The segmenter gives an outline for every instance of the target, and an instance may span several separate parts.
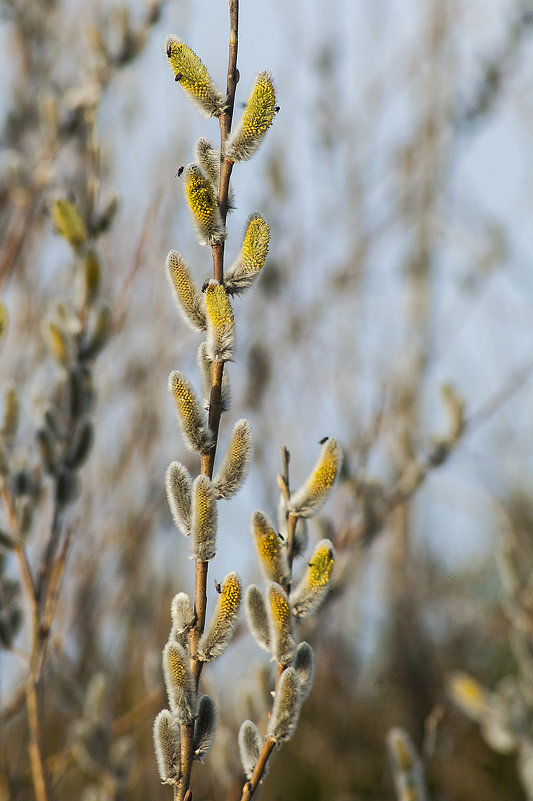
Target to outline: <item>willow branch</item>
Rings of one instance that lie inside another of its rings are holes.
[[[239,5],[238,0],[229,0],[230,34],[227,80],[227,93],[225,111],[219,116],[221,151],[221,163],[218,202],[223,222],[225,225],[228,208],[229,185],[233,164],[223,157],[227,137],[231,129],[237,80],[238,24]],[[203,664],[195,658],[199,640],[204,630],[206,614],[208,562],[197,561],[195,565],[195,585],[194,596],[196,621],[189,633],[189,644],[190,662],[197,693]],[[201,456],[201,473],[212,479],[221,413],[221,395],[224,364],[213,360],[211,372],[211,385],[208,423],[213,436],[213,446]],[[176,801],[184,801],[190,791],[190,781],[193,759],[193,728],[190,724],[180,726],[181,742],[181,777],[174,789],[174,797]],[[212,247],[213,271],[213,278],[222,285],[224,274],[224,243]]]

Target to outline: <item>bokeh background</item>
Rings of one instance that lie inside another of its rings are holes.
[[[280,110],[259,154],[232,172],[236,206],[229,218],[226,251],[230,262],[238,252],[247,215],[259,209],[272,227],[269,260],[255,289],[235,303],[238,345],[230,371],[233,405],[220,426],[223,445],[236,419],[246,415],[254,431],[254,463],[240,496],[220,509],[219,548],[209,574],[218,580],[235,568],[246,585],[260,578],[247,526],[253,508],[276,517],[281,446],[290,448],[292,481],[306,477],[323,436],[336,436],[345,454],[342,474],[310,537],[330,536],[338,551],[335,586],[329,600],[302,636],[315,647],[318,674],[295,737],[275,756],[261,792],[265,799],[391,800],[395,792],[384,739],[392,725],[407,729],[423,760],[431,799],[446,801],[533,799],[532,553],[533,191],[533,3],[514,0],[261,1],[241,3],[237,116],[256,71],[267,68],[274,76]],[[197,137],[219,138],[217,121],[202,119],[174,82],[161,43],[174,32],[198,53],[219,85],[225,84],[228,32],[227,5],[223,0],[153,2],[5,0],[0,4],[0,149],[0,289],[9,322],[0,342],[0,382],[18,388],[22,419],[3,474],[8,485],[25,470],[38,485],[24,547],[37,569],[54,513],[53,483],[44,470],[34,436],[65,373],[47,344],[46,321],[76,303],[77,257],[55,230],[49,211],[56,196],[69,197],[85,214],[96,209],[108,227],[97,235],[103,298],[113,313],[109,340],[95,363],[94,448],[79,473],[79,492],[61,518],[74,532],[54,619],[44,675],[46,691],[45,752],[56,798],[131,799],[171,797],[159,783],[151,739],[152,721],[164,702],[160,653],[168,635],[170,598],[194,585],[187,545],[172,523],[164,492],[164,471],[173,458],[197,473],[197,461],[182,446],[167,388],[168,372],[180,368],[197,386],[196,336],[186,329],[174,308],[162,265],[170,247],[181,250],[200,284],[211,274],[211,255],[194,240],[177,168],[190,161]],[[230,651],[201,678],[221,709],[215,747],[205,766],[195,767],[195,799],[239,799],[242,782],[235,736],[242,719],[265,707],[272,676],[243,625]],[[17,560],[3,543],[0,614],[18,616],[0,654],[0,799],[33,799],[22,687],[30,639],[29,613]],[[88,760],[82,734],[95,696],[101,698],[104,753]],[[107,757],[117,740],[124,753],[124,776],[110,780]],[[468,692],[456,672],[472,676]]]

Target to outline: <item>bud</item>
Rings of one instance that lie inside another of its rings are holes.
[[[318,458],[312,472],[302,487],[290,497],[289,511],[297,516],[306,518],[315,514],[324,503],[336,477],[339,465],[339,451],[335,439],[329,438],[323,444]]]
[[[261,570],[266,581],[272,581],[286,586],[290,575],[285,548],[278,534],[272,527],[261,511],[255,511],[251,518],[250,529],[256,548]]]
[[[179,423],[186,446],[191,450],[201,453],[208,451],[212,446],[212,434],[207,430],[205,417],[188,381],[184,375],[177,371],[173,371],[169,378],[169,388],[173,398]]]
[[[98,255],[94,249],[90,248],[87,252],[84,259],[83,266],[80,276],[78,293],[80,307],[86,307],[92,305],[98,296],[101,278],[101,269]]]
[[[211,481],[206,475],[198,475],[193,484],[192,491],[191,545],[191,553],[197,561],[209,561],[215,556],[216,546],[217,512],[215,495]]]
[[[88,457],[92,448],[94,441],[94,427],[91,421],[86,420],[78,426],[69,449],[65,457],[65,464],[72,469],[77,469],[82,466]]]
[[[18,428],[20,416],[20,401],[19,396],[14,386],[11,385],[6,388],[4,396],[4,410],[0,434],[4,441],[11,444],[16,434]]]
[[[182,256],[176,250],[170,250],[166,260],[166,268],[167,274],[177,308],[186,324],[193,330],[198,332],[206,330],[207,322],[203,296],[192,280],[188,266]]]
[[[196,712],[196,703],[193,679],[185,649],[179,643],[168,641],[163,650],[163,668],[167,692],[170,706],[173,713],[181,724],[188,724],[194,719]]]
[[[180,771],[180,734],[178,721],[169,710],[164,709],[157,716],[154,723],[153,732],[155,750],[159,773],[162,783],[170,783],[178,778]]]
[[[276,109],[275,92],[270,74],[266,70],[257,74],[240,121],[234,130],[227,139],[225,153],[226,158],[234,162],[238,162],[250,159],[262,142],[268,129],[272,123]]]
[[[232,572],[225,577],[217,603],[216,607],[208,624],[198,644],[197,658],[204,662],[211,661],[219,657],[227,648],[236,626],[241,597],[241,582],[236,573]]]
[[[220,362],[224,362],[232,359],[232,353],[235,342],[235,326],[233,312],[229,298],[224,287],[213,279],[211,279],[205,293],[205,298],[208,317],[208,327],[207,354],[210,359]]]
[[[299,716],[301,701],[299,682],[294,668],[288,667],[283,672],[278,683],[271,716],[267,733],[267,737],[277,743],[290,739],[294,732]]]
[[[213,190],[216,196],[219,190],[220,172],[220,150],[214,147],[212,143],[207,138],[200,138],[196,143],[194,150],[195,159],[212,184]]]
[[[96,309],[95,317],[92,330],[80,349],[80,357],[84,359],[95,359],[107,343],[112,332],[112,315],[110,307],[105,304]]]
[[[463,673],[455,673],[452,677],[450,683],[450,690],[453,701],[460,707],[462,711],[472,719],[479,722],[485,717],[490,707],[491,698],[489,694],[477,681],[467,674]]]
[[[56,470],[58,464],[57,443],[52,433],[49,428],[42,428],[36,431],[37,444],[44,467],[47,472],[53,474]]]
[[[9,317],[6,306],[1,300],[0,302],[0,340],[4,336],[7,330],[9,321]]]
[[[53,321],[50,321],[45,329],[45,333],[47,337],[49,347],[56,361],[63,367],[67,367],[71,361],[71,349],[69,340],[62,328]]]
[[[240,755],[244,773],[250,780],[260,755],[263,743],[263,739],[256,724],[249,720],[245,720],[242,724],[239,730],[238,741]]]
[[[247,588],[245,609],[248,626],[251,632],[258,645],[264,650],[271,654],[271,641],[269,617],[263,596],[259,588],[255,585],[251,585]]]
[[[397,796],[398,801],[427,801],[427,795],[424,783],[422,765],[409,736],[405,731],[399,728],[392,728],[387,735],[387,745],[392,766]]]
[[[181,463],[174,461],[167,468],[165,479],[166,494],[171,513],[175,524],[185,536],[189,536],[191,531],[192,480],[188,471]]]
[[[250,425],[246,419],[240,419],[234,426],[229,443],[222,462],[213,481],[215,495],[217,499],[223,498],[228,499],[235,495],[242,485],[248,472],[251,457],[252,445],[252,434]]]
[[[205,694],[200,699],[198,709],[198,714],[195,722],[193,747],[194,759],[203,762],[211,747],[215,732],[217,721],[217,712],[215,704],[213,700],[209,695]]]
[[[250,287],[264,265],[268,251],[269,243],[269,226],[259,213],[255,213],[249,218],[241,250],[237,259],[224,275],[224,285],[228,294],[240,294]]]
[[[196,164],[191,164],[186,167],[184,179],[185,192],[199,244],[212,246],[220,244],[224,241],[226,235],[224,226],[214,191],[209,179],[205,176]]]
[[[330,540],[324,539],[317,544],[311,560],[308,564],[306,572],[291,595],[291,604],[294,615],[297,619],[302,620],[307,617],[321,605],[327,593],[335,560],[335,550]]]
[[[207,354],[207,342],[203,341],[199,347],[197,354],[197,362],[201,377],[202,385],[202,400],[204,409],[208,411],[210,406],[211,384],[211,367],[212,363]],[[228,411],[231,406],[231,392],[227,367],[223,373],[221,391],[221,413]]]
[[[268,588],[268,605],[270,625],[270,642],[273,658],[281,665],[285,667],[291,663],[294,654],[293,621],[292,613],[287,594],[279,584],[272,582]]]
[[[180,592],[173,597],[171,604],[171,618],[177,632],[183,632],[188,631],[194,625],[195,619],[195,615],[191,600],[186,593]]]
[[[74,250],[78,250],[84,243],[87,237],[87,230],[81,214],[73,203],[63,198],[55,200],[51,207],[51,216],[57,231],[71,246]]]
[[[173,35],[168,35],[165,40],[164,46],[175,75],[175,79],[182,87],[193,103],[205,117],[218,116],[224,111],[226,101],[225,97],[213,82],[206,68],[196,54],[186,45]]]
[[[315,670],[315,663],[313,650],[307,642],[304,641],[298,644],[294,666],[298,677],[300,689],[301,701],[305,700],[312,688]]]

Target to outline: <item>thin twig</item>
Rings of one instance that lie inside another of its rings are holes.
[[[275,742],[271,738],[266,738],[251,778],[244,786],[241,798],[241,801],[250,801],[258,786],[264,774],[270,756],[275,746]]]

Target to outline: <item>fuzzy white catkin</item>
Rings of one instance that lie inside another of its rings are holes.
[[[238,743],[242,766],[246,776],[250,780],[260,755],[263,743],[263,739],[256,724],[249,720],[245,720],[240,727],[238,737]]]
[[[161,780],[164,783],[171,781],[179,775],[180,753],[180,733],[178,721],[172,713],[168,710],[164,709],[157,716],[155,720],[153,730],[154,744],[158,768]]]
[[[217,720],[217,712],[215,704],[212,698],[209,695],[205,694],[201,696],[198,706],[198,712],[194,729],[194,741],[193,745],[194,759],[202,762],[208,754],[212,744],[216,728]]]
[[[167,499],[172,516],[176,526],[185,536],[189,536],[191,531],[191,510],[192,488],[192,479],[187,469],[180,462],[172,461],[167,469],[165,479],[165,484]]]
[[[306,642],[302,641],[297,648],[294,666],[298,677],[300,687],[301,701],[305,700],[312,688],[314,678],[315,666],[314,653],[310,645]]]
[[[301,699],[298,677],[294,668],[288,667],[283,672],[279,681],[275,696],[272,712],[267,733],[267,737],[277,743],[290,739],[296,727],[300,711]]]
[[[260,647],[269,653],[271,652],[270,628],[269,618],[266,606],[261,590],[255,585],[250,585],[246,590],[245,609],[248,626],[252,635]]]
[[[172,621],[178,632],[186,631],[193,625],[195,618],[195,614],[191,600],[187,593],[179,592],[173,598],[171,604],[171,615]]]
[[[252,445],[252,433],[250,425],[246,419],[240,419],[234,426],[221,464],[213,481],[216,499],[229,499],[234,496],[241,487],[247,475],[251,459]]]

